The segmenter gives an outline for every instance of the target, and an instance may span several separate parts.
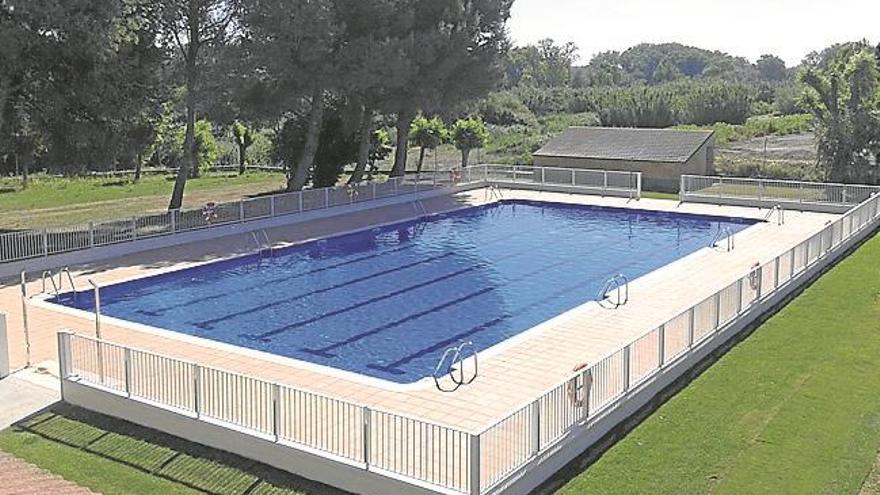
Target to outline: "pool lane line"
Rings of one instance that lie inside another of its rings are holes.
[[[395,375],[406,375],[407,371],[400,369],[400,366],[407,364],[423,356],[446,349],[451,344],[462,339],[485,331],[505,320],[525,313],[527,309],[540,305],[570,291],[589,285],[591,281],[587,281],[571,285],[536,301],[530,303],[517,311],[511,312],[504,312],[490,320],[465,331],[431,345],[397,360],[387,365],[367,364],[367,368]],[[640,262],[632,262],[617,268],[611,272],[618,273],[629,267],[636,266]],[[489,346],[493,346],[523,332],[516,333]],[[486,349],[477,349],[481,352]],[[426,377],[430,375],[422,375]]]
[[[385,256],[421,246],[415,241],[410,239],[406,245],[397,247],[352,260],[347,260],[343,262],[322,267],[299,274],[275,278],[262,281],[258,284],[249,285],[232,291],[194,299],[181,303],[163,307],[153,310],[135,310],[141,314],[154,317],[161,316],[166,311],[188,306],[195,303],[210,301],[224,298],[236,293],[245,292],[252,289],[258,288],[266,284],[288,282],[292,280],[316,273]],[[509,234],[502,237],[491,238],[485,241],[480,241],[480,246],[487,246],[501,242],[510,238]],[[162,291],[158,289],[150,292],[138,294],[138,296],[145,296]],[[286,264],[280,266],[292,266]]]
[[[426,309],[352,336],[321,348],[300,348],[301,351],[310,353],[329,358],[337,356],[329,352],[371,336],[399,326],[403,324],[426,315],[437,312],[452,306],[448,303],[443,303]],[[455,305],[473,298],[525,280],[543,271],[550,269],[555,269],[573,262],[578,259],[579,255],[561,258],[563,260],[547,265],[543,265],[537,269],[522,274],[508,280],[502,284],[488,286],[455,299]]]
[[[470,264],[467,268],[426,281],[421,281],[413,285],[387,293],[375,296],[367,300],[314,317],[310,317],[261,334],[240,334],[240,336],[254,340],[265,340],[271,337],[323,319],[332,316],[336,316],[385,299],[389,299],[404,294],[409,290],[421,288],[460,275],[487,267],[494,263],[532,253],[535,247],[541,244],[536,244],[517,251],[509,252],[498,258]],[[274,301],[260,306],[221,317],[189,324],[210,331],[216,323],[241,316],[265,310],[277,306],[289,304],[292,300],[286,299],[281,301]],[[390,269],[372,275],[301,294],[294,298],[298,299],[342,288],[351,284],[371,279],[375,276],[397,273],[398,269]],[[461,254],[454,251],[449,251],[444,254],[406,265],[402,268],[409,268],[449,256]],[[569,239],[579,236],[577,232],[562,239]]]

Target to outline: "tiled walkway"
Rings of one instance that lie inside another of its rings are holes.
[[[22,461],[4,452],[0,452],[0,495],[88,495],[92,492],[37,467]]]
[[[475,382],[453,394],[440,393],[430,384],[411,391],[396,391],[318,372],[268,355],[243,350],[234,352],[207,342],[196,342],[104,324],[104,338],[137,347],[295,386],[374,407],[472,431],[482,430],[565,379],[576,364],[595,362],[746,274],[755,262],[766,262],[818,231],[835,215],[788,212],[784,227],[771,223],[758,224],[737,235],[735,251],[727,252],[707,248],[641,278],[630,285],[630,303],[617,310],[606,310],[591,301],[544,325],[512,339],[500,348],[481,354],[480,375]],[[243,235],[219,240],[137,254],[74,270],[78,285],[90,276],[104,283],[246,251],[248,243]],[[504,191],[505,197],[734,216],[762,219],[767,210],[692,204],[645,199],[635,203],[616,198],[521,191]],[[397,221],[414,216],[413,206],[408,203],[269,231],[270,237],[294,242],[376,224]],[[33,360],[55,359],[55,332],[63,327],[87,334],[94,334],[94,321],[31,304],[30,309]],[[21,324],[21,304],[17,285],[0,289],[0,311],[9,312],[13,365],[21,366],[24,360]],[[438,211],[485,202],[486,194],[480,190],[424,201],[427,210]],[[31,294],[38,290],[36,281],[29,286]]]

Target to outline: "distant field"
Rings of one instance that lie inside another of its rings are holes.
[[[158,175],[144,176],[137,185],[126,178],[59,178],[34,175],[28,190],[22,190],[18,178],[0,178],[0,231],[48,227],[119,218],[163,210],[167,208],[173,186],[173,175]],[[211,173],[187,182],[184,207],[198,207],[210,201],[228,201],[250,195],[283,189],[284,177],[281,173],[249,172],[243,176],[232,173]]]

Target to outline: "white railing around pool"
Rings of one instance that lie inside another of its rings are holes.
[[[680,201],[707,199],[713,202],[722,202],[726,200],[745,201],[767,206],[784,205],[806,207],[821,205],[836,206],[847,208],[857,205],[876,193],[880,191],[880,186],[857,184],[825,183],[785,180],[743,178],[733,177],[682,175],[680,185]]]
[[[412,195],[417,201],[420,194],[428,191],[476,188],[488,185],[531,184],[535,187],[564,186],[573,191],[591,194],[615,194],[638,198],[641,191],[641,174],[636,172],[622,172],[526,167],[498,165],[476,165],[460,171],[436,171],[414,176],[392,178],[385,182],[366,181],[357,185],[312,189],[214,204],[201,208],[176,210],[128,218],[46,229],[11,232],[0,235],[0,263],[43,257],[74,251],[215,227],[368,202],[386,198]]]
[[[579,370],[494,425],[477,433],[371,408],[370,407],[173,358],[68,333],[59,333],[59,353],[63,378],[198,418],[207,418],[261,435],[293,448],[306,447],[338,460],[356,462],[364,469],[379,471],[461,493],[476,494],[488,492],[567,437],[574,429],[617,407],[644,382],[689,354],[772,295],[829,255],[838,256],[843,243],[880,222],[880,195],[872,196],[799,245],[763,264],[755,266],[738,280],[616,351]]]

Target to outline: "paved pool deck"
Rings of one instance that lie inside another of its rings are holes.
[[[246,349],[232,350],[226,345],[103,323],[103,337],[110,341],[257,377],[373,407],[470,431],[479,431],[493,424],[569,377],[575,366],[599,360],[747,274],[755,263],[766,263],[821,230],[838,215],[787,210],[784,225],[777,225],[775,221],[757,224],[736,235],[736,248],[732,251],[709,247],[631,282],[629,303],[617,309],[605,309],[592,301],[594,294],[583,294],[584,304],[553,320],[520,335],[480,356],[480,376],[471,384],[453,393],[438,392],[432,382],[404,389],[371,384]],[[106,284],[253,251],[247,235],[241,235],[139,253],[71,269],[78,287],[86,289],[88,278]],[[767,209],[694,204],[652,199],[631,200],[598,196],[502,189],[504,199],[521,199],[763,219]],[[416,206],[410,203],[379,208],[268,230],[272,242],[299,242],[375,225],[396,222],[417,216]],[[94,320],[74,315],[33,301],[28,306],[31,340],[31,362],[57,361],[56,332],[63,329],[94,336]],[[0,312],[7,313],[12,368],[25,366],[20,287],[15,284],[0,288]],[[425,209],[433,213],[495,201],[484,189],[423,200]],[[39,279],[28,283],[28,292],[32,297],[42,290]],[[450,333],[455,333],[454,322],[450,322]]]

